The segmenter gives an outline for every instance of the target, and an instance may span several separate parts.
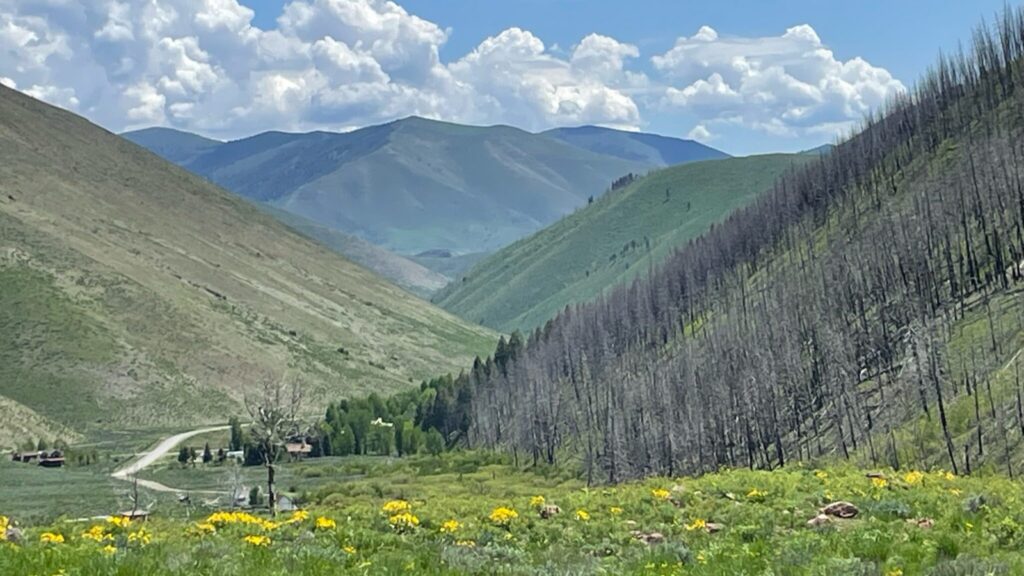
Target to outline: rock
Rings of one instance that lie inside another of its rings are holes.
[[[929,518],[919,518],[917,519],[908,519],[906,522],[914,524],[918,527],[925,530],[930,529],[934,526],[935,523],[933,519]]]
[[[9,526],[6,530],[5,536],[7,541],[11,543],[16,545],[20,545],[23,541],[23,535],[20,529],[14,526]]]
[[[707,533],[712,534],[720,531],[724,529],[724,525],[718,523],[708,522],[705,525],[705,529]]]
[[[549,519],[556,515],[561,513],[561,509],[556,505],[550,504],[546,504],[540,509],[539,513],[541,518],[545,519]]]
[[[820,510],[821,513],[830,516],[846,519],[855,517],[859,512],[858,508],[851,503],[843,501],[838,501],[830,504]]]
[[[665,541],[665,537],[661,533],[655,532],[644,532],[635,530],[630,533],[634,538],[648,545],[653,545],[662,543]]]
[[[808,521],[807,525],[811,527],[819,527],[831,524],[832,522],[832,518],[824,514],[819,514]]]

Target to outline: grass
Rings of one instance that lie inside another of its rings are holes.
[[[537,327],[570,303],[590,300],[609,287],[630,280],[662,262],[666,256],[769,188],[776,177],[791,165],[813,159],[809,156],[782,154],[697,162],[658,171],[622,189],[609,192],[588,206],[541,231],[493,254],[443,290],[434,300],[443,307],[467,319],[507,332]]]
[[[417,298],[288,229],[252,205],[71,114],[5,88],[0,90],[0,242],[0,411],[14,419],[0,420],[0,447],[38,438],[91,436],[105,429],[174,426],[220,421],[239,409],[241,397],[262,379],[288,377],[305,382],[311,404],[371,390],[386,393],[403,389],[422,379],[469,366],[474,356],[490,353],[497,338],[493,332],[465,322]]]
[[[421,456],[402,459],[345,458],[289,465],[291,478],[320,483],[305,492],[309,517],[283,515],[273,524],[244,516],[212,516],[212,526],[200,526],[216,509],[194,510],[190,519],[181,518],[180,505],[168,504],[148,524],[118,527],[102,522],[25,523],[25,543],[0,545],[0,573],[25,574],[212,574],[255,576],[293,574],[776,574],[811,575],[1014,574],[1024,570],[1024,515],[1019,484],[997,475],[959,478],[941,470],[929,472],[878,470],[883,478],[867,478],[864,470],[841,466],[819,469],[792,467],[771,472],[731,470],[694,478],[656,478],[610,487],[587,488],[567,470],[521,470],[490,454],[452,453],[439,458]],[[806,523],[822,507],[836,500],[848,500],[860,510],[856,517],[815,527]],[[560,507],[560,513],[547,520],[540,516],[541,501]],[[82,535],[95,524],[104,535],[101,543]],[[64,543],[41,543],[44,531],[62,535]],[[393,500],[404,500],[416,522],[394,509],[406,506]],[[142,527],[151,540],[138,536]]]

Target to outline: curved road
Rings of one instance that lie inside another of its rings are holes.
[[[225,425],[198,429],[173,435],[161,441],[151,450],[142,454],[122,467],[114,471],[111,475],[115,479],[127,481],[132,481],[132,476],[148,467],[174,449],[183,442],[195,436],[230,429]],[[178,490],[154,481],[138,479],[138,485],[158,492],[187,492],[187,490]],[[205,492],[203,491],[190,491],[194,492]]]

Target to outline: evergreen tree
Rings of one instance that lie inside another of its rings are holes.
[[[213,459],[213,455],[211,451],[208,441],[205,445],[204,450],[202,456],[202,462],[206,465],[210,463]]]
[[[186,446],[182,446],[179,451],[178,455],[177,460],[183,467],[186,466],[191,456],[191,450]]]
[[[233,451],[238,451],[243,449],[244,443],[244,433],[238,417],[232,417],[229,421],[230,429],[230,437],[229,448]]]
[[[444,451],[445,443],[443,436],[436,428],[432,428],[426,433],[425,443],[425,447],[430,454],[436,457],[440,455]]]

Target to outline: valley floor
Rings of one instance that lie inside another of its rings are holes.
[[[56,471],[0,463],[0,513],[22,522],[20,543],[0,542],[0,574],[146,575],[423,574],[818,574],[827,575],[1024,574],[1024,508],[1020,483],[995,474],[961,477],[944,471],[866,470],[841,465],[818,469],[796,466],[774,471],[729,470],[696,478],[656,478],[615,486],[588,488],[568,470],[539,468],[525,471],[492,454],[459,453],[401,458],[350,457],[315,459],[281,466],[280,487],[306,503],[307,511],[274,517],[227,510],[224,504],[196,496],[188,506],[164,495],[153,495],[154,518],[147,523],[121,524],[102,519],[76,520],[57,517],[95,516],[100,509],[115,510],[126,483],[112,481],[100,465]],[[176,462],[160,461],[141,475],[149,479],[197,490],[223,488],[231,467],[181,468]],[[855,517],[819,516],[820,510],[837,501],[848,501],[858,512]],[[261,468],[243,469],[239,480],[253,486],[262,480]],[[34,486],[31,514],[24,500],[29,484]]]

